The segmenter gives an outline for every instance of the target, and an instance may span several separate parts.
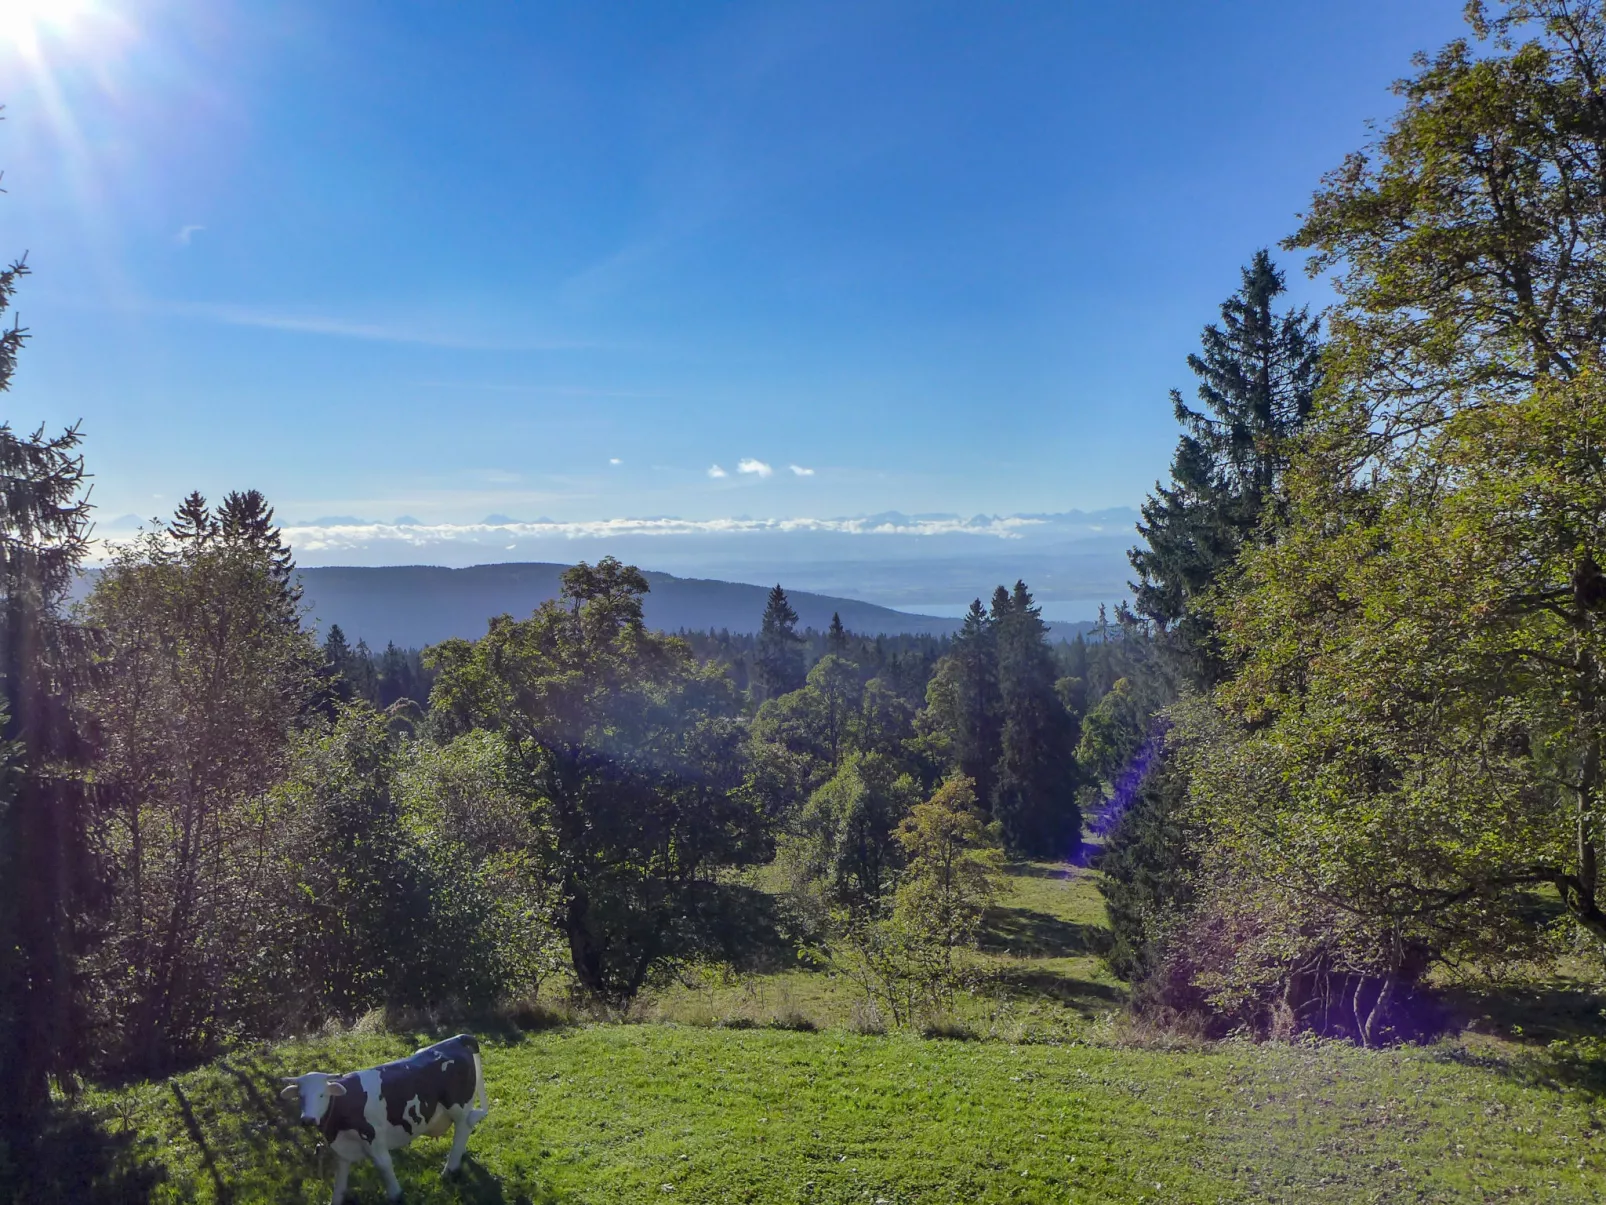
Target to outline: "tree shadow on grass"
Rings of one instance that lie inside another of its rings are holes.
[[[1067,881],[1076,876],[1074,870],[1065,863],[1010,862],[1004,869],[1005,874],[1015,877],[1040,878]]]
[[[327,1198],[335,1166],[315,1132],[301,1127],[275,1094],[284,1068],[272,1056],[232,1059],[215,1065],[219,1074],[185,1086],[170,1081],[172,1105],[195,1154],[196,1171],[187,1196],[206,1196],[220,1204],[243,1205],[247,1202],[301,1202]],[[445,1140],[423,1139],[393,1156],[409,1205],[557,1205],[562,1200],[537,1172],[519,1166],[500,1176],[476,1159],[472,1147],[459,1176],[442,1181],[438,1170],[447,1148]],[[365,1160],[353,1169],[349,1201],[365,1203],[385,1200],[376,1171]]]
[[[795,967],[797,960],[796,952],[803,939],[797,922],[773,895],[743,884],[708,884],[699,900],[696,914],[687,927],[693,947],[713,955],[741,973],[759,973]]]
[[[1606,1014],[1606,994],[1564,980],[1529,984],[1506,984],[1448,989],[1437,994],[1450,1020],[1461,1028],[1496,1033],[1526,1045],[1546,1045],[1555,1041],[1606,1036],[1603,1019]]]
[[[1444,1047],[1442,1057],[1460,1064],[1481,1067],[1531,1086],[1577,1091],[1594,1098],[1606,1098],[1606,994],[1570,982],[1556,982],[1450,989],[1436,994],[1448,1028],[1495,1034],[1518,1045],[1513,1053],[1475,1051],[1456,1047]]]
[[[993,971],[990,977],[994,983],[1009,993],[1043,999],[1052,999],[1086,1012],[1114,1007],[1126,1001],[1125,991],[1117,987],[1061,974],[1048,970],[1025,967],[1004,967]]]
[[[107,1120],[80,1109],[52,1107],[32,1134],[8,1136],[0,1132],[0,1199],[18,1205],[53,1205],[70,1202],[74,1205],[139,1205],[150,1200],[155,1189],[165,1178],[163,1169],[151,1160],[148,1146],[133,1132],[109,1126]]]
[[[1110,948],[1111,935],[1108,929],[1098,925],[1068,921],[1038,910],[1016,907],[995,907],[988,910],[984,918],[980,945],[984,951],[1031,957],[1065,957],[1102,954]]]

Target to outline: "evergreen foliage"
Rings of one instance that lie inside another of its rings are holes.
[[[90,848],[91,800],[81,772],[89,752],[73,703],[83,684],[84,642],[60,609],[86,548],[88,516],[79,430],[22,436],[0,423],[0,1019],[0,1122],[24,1118],[46,1100],[48,1078],[70,1087],[72,1069],[83,1056],[85,1006],[76,979],[83,911],[95,895],[96,877]],[[0,273],[0,301],[10,296],[11,276]],[[0,363],[0,371],[9,372],[14,349]]]
[[[1193,903],[1193,876],[1197,869],[1196,858],[1185,822],[1189,779],[1175,757],[1161,751],[1136,785],[1136,793],[1120,822],[1114,826],[1098,859],[1100,892],[1104,897],[1113,939],[1105,960],[1121,977],[1140,982],[1158,969],[1168,936]]]
[[[1012,590],[1001,585],[994,592],[990,611],[974,600],[948,655],[940,662],[927,690],[926,708],[920,720],[929,754],[970,781],[1002,832],[1007,849],[1015,857],[1070,857],[1079,843],[1081,820],[1077,799],[1079,776],[1074,754],[1077,717],[1071,714],[1057,685],[1059,667],[1039,611],[1023,581]]]
[[[1207,613],[1195,603],[1231,565],[1275,497],[1288,460],[1288,442],[1308,418],[1319,381],[1319,323],[1302,307],[1278,315],[1272,304],[1287,289],[1281,272],[1262,249],[1242,271],[1241,286],[1221,305],[1221,322],[1204,327],[1200,352],[1188,355],[1187,365],[1199,380],[1197,394],[1203,409],[1192,409],[1174,389],[1171,403],[1183,432],[1174,455],[1170,486],[1160,485],[1144,505],[1138,530],[1145,543],[1128,554],[1140,580],[1134,586],[1136,612],[1165,629],[1177,627],[1175,645],[1196,680],[1206,685],[1221,675]]]
[[[798,617],[781,586],[777,583],[768,596],[757,643],[754,680],[764,699],[772,699],[799,689],[804,683],[803,642],[796,630]]]
[[[1047,630],[1024,582],[1017,581],[1011,594],[998,589],[991,614],[998,666],[1000,734],[990,813],[999,824],[1005,845],[1013,854],[1048,859],[1070,859],[1078,849],[1082,819],[1077,804],[1079,777],[1075,755],[1077,726],[1055,690],[1056,668],[1047,640]]]
[[[1128,554],[1140,580],[1134,584],[1134,610],[1159,628],[1171,666],[1164,672],[1123,678],[1086,719],[1081,757],[1110,784],[1155,734],[1149,717],[1171,700],[1173,675],[1192,687],[1208,687],[1228,675],[1208,601],[1279,502],[1293,441],[1311,414],[1320,378],[1319,324],[1302,306],[1279,314],[1273,304],[1287,289],[1281,272],[1262,249],[1242,271],[1240,287],[1221,306],[1221,323],[1205,326],[1199,351],[1186,360],[1198,381],[1199,410],[1186,405],[1180,391],[1172,391],[1173,410],[1183,430],[1173,461],[1170,485],[1159,485],[1144,506],[1139,532],[1145,543]],[[1188,904],[1187,861],[1175,841],[1172,814],[1186,783],[1169,753],[1162,750],[1149,767],[1156,780],[1120,803],[1122,811],[1100,864],[1116,940],[1112,963],[1128,973],[1147,968],[1155,955],[1148,946],[1164,928],[1154,918],[1174,915]]]
[[[997,641],[993,623],[978,599],[972,602],[950,652],[928,692],[927,702],[935,723],[941,725],[949,743],[952,760],[959,773],[972,781],[980,798],[991,799],[995,768],[1001,752]]]
[[[0,422],[0,1125],[24,1121],[46,1102],[50,1078],[68,1088],[84,1055],[84,1004],[75,969],[83,934],[82,913],[95,894],[96,878],[90,847],[91,802],[80,770],[89,752],[72,705],[82,677],[83,647],[78,631],[60,614],[64,599],[87,548],[88,509],[78,427],[47,437],[43,427],[27,436]],[[0,393],[7,391],[26,332],[16,324],[0,328]],[[28,266],[20,260],[0,271],[0,315],[7,309]]]

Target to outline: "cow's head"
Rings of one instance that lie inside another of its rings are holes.
[[[305,1126],[317,1126],[327,1111],[332,1098],[345,1095],[347,1090],[332,1073],[313,1072],[297,1077],[284,1077],[285,1086],[281,1092],[281,1097],[286,1099],[299,1098],[301,1123]]]

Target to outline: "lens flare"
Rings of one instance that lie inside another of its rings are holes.
[[[42,41],[68,40],[80,22],[93,14],[94,0],[0,0],[0,45],[9,45],[31,56],[39,52]]]

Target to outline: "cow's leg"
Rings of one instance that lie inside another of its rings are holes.
[[[351,1168],[351,1161],[336,1155],[332,1199],[332,1205],[342,1205],[346,1195],[348,1181]]]
[[[467,1142],[474,1126],[473,1114],[469,1105],[454,1106],[451,1112],[454,1125],[453,1139],[442,1174],[443,1178],[455,1175],[460,1169]]]
[[[402,1188],[396,1177],[388,1148],[377,1142],[371,1146],[370,1156],[384,1182],[388,1199],[393,1202],[401,1201],[402,1195]]]

